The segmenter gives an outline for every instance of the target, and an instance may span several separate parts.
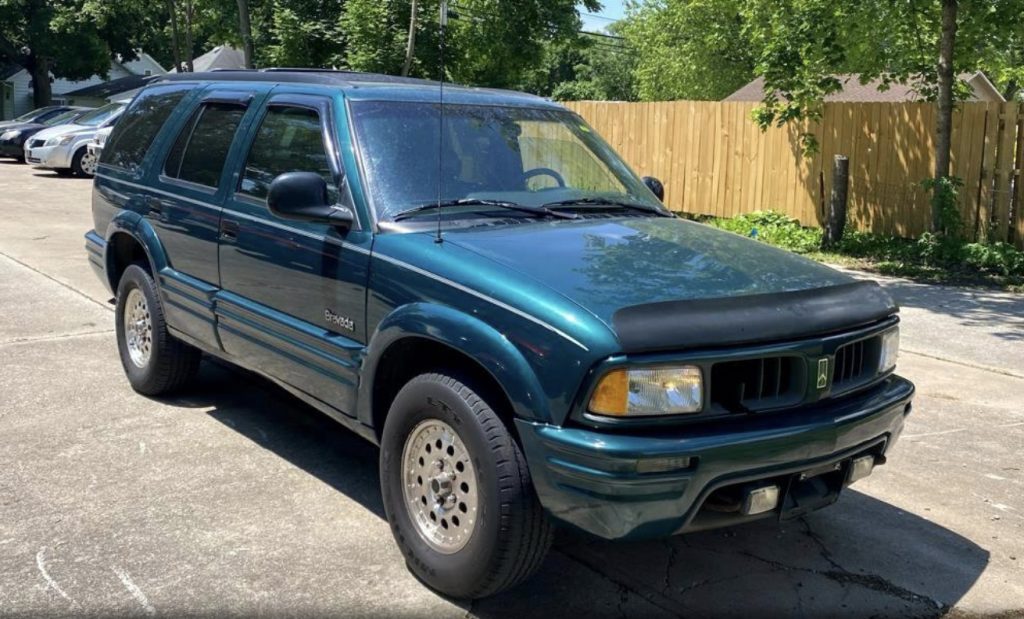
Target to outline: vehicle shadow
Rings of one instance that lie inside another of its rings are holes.
[[[942,615],[969,590],[989,563],[989,553],[968,539],[916,515],[851,489],[835,506],[801,519],[780,524],[772,521],[654,541],[613,543],[561,528],[552,553],[537,575],[511,591],[469,604],[461,603],[473,617],[569,616],[777,616],[926,617]],[[208,415],[327,484],[384,519],[377,469],[378,448],[258,376],[207,361],[195,386],[179,396],[163,400],[175,406],[211,408]]]

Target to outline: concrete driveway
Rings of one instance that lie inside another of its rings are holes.
[[[783,525],[764,523],[646,543],[611,544],[563,531],[539,576],[514,591],[470,605],[445,600],[411,577],[391,539],[379,498],[376,449],[259,378],[207,362],[195,387],[175,399],[147,399],[130,391],[117,359],[109,296],[87,266],[81,234],[90,226],[89,183],[0,161],[0,615],[13,616],[327,616],[736,616],[1023,616],[1024,597],[1024,407],[1024,298],[1010,295],[884,281],[904,307],[902,373],[918,383],[919,395],[903,437],[886,466],[852,488],[834,507]]]

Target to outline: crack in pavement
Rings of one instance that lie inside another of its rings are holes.
[[[572,561],[584,567],[610,583],[616,586],[620,596],[617,608],[621,616],[627,616],[623,607],[628,601],[628,597],[630,593],[637,595],[652,605],[674,617],[684,618],[677,610],[666,604],[673,601],[655,592],[646,593],[621,581],[617,580],[583,557],[574,555],[562,549],[556,549],[553,551],[558,552]]]
[[[0,346],[27,343],[31,343],[52,341],[98,335],[103,335],[115,333],[115,329],[109,329],[81,332],[50,335],[18,337],[8,340],[0,341]]]
[[[0,255],[25,268],[61,286],[91,302],[109,311],[113,311],[113,308],[107,304],[97,300],[71,285],[60,280],[52,276],[47,273],[28,264],[0,250]]]
[[[916,604],[924,604],[934,609],[941,615],[952,609],[949,605],[926,595],[920,594],[900,586],[876,574],[863,574],[850,571],[836,561],[822,539],[813,531],[806,519],[800,517],[800,521],[804,526],[806,535],[818,546],[820,555],[832,567],[828,571],[790,565],[774,559],[766,558],[745,550],[739,553],[744,556],[783,571],[792,572],[799,572],[822,576],[841,585],[854,585]]]

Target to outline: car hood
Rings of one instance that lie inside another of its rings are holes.
[[[95,132],[95,128],[72,124],[65,124],[48,128],[38,132],[34,135],[34,139],[41,139],[45,140],[50,138],[72,133],[90,134]]]
[[[650,218],[615,218],[471,229],[446,233],[445,239],[544,283],[611,324],[612,314],[625,307],[668,301],[708,299],[795,291],[850,283],[853,279],[828,267],[771,246],[701,224],[680,219]]]
[[[4,133],[8,131],[16,130],[24,132],[27,131],[38,131],[45,128],[45,125],[38,123],[29,123],[23,122],[13,123],[9,122],[7,123],[0,123],[0,134]]]

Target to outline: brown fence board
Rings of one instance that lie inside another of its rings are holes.
[[[930,196],[920,183],[934,174],[935,106],[931,103],[826,103],[820,122],[759,130],[750,117],[757,103],[677,101],[652,103],[574,102],[566,105],[586,119],[639,174],[659,177],[666,186],[666,203],[672,210],[723,217],[770,208],[785,213],[810,226],[820,225],[823,215],[822,193],[826,201],[831,190],[831,168],[834,154],[850,157],[850,223],[854,228],[914,238],[930,228]],[[1024,114],[1018,104],[968,102],[959,104],[953,118],[951,172],[964,180],[960,210],[968,233],[983,235],[991,228],[994,238],[1024,243],[1024,189],[1019,181],[1024,155]],[[813,132],[819,143],[819,153],[807,159],[800,153],[800,133]]]

